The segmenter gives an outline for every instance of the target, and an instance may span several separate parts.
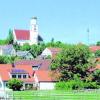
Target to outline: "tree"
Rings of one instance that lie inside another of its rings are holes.
[[[9,88],[15,90],[13,91],[20,90],[22,88],[23,84],[23,82],[21,80],[17,79],[14,78],[14,79],[9,80],[8,82],[8,86]]]
[[[29,51],[31,47],[30,46],[28,43],[25,43],[24,45],[20,47],[20,50],[27,51]]]
[[[8,44],[13,44],[14,39],[13,38],[13,32],[10,28],[9,30],[9,34],[7,40]]]
[[[65,44],[59,41],[56,41],[56,42],[52,39],[50,43],[49,41],[46,45],[46,47],[54,47],[59,48],[63,48],[67,46],[67,44]]]
[[[12,56],[0,56],[0,64],[3,64],[14,63],[14,61],[21,59],[20,57]]]
[[[10,63],[10,57],[6,56],[0,56],[0,64],[5,64]]]
[[[19,44],[17,44],[17,42],[13,44],[13,46],[16,51],[19,50],[21,49],[19,48],[21,48]]]
[[[5,38],[5,40],[0,40],[0,45],[4,45],[8,44],[8,42]]]
[[[52,64],[51,67],[52,70],[56,70],[60,72],[62,74],[60,80],[64,81],[68,80],[72,80],[75,79],[76,75],[78,77],[76,78],[81,77],[83,80],[87,75],[88,74],[87,71],[92,65],[90,58],[92,57],[92,54],[87,46],[83,45],[69,45],[65,47],[59,55],[58,53],[58,56],[54,59]]]
[[[100,41],[98,41],[96,45],[99,46],[100,46]]]
[[[93,81],[97,82],[97,84],[98,82],[100,86],[100,70],[95,70],[93,73]]]
[[[30,52],[34,58],[36,58],[38,54],[39,49],[37,45],[32,45],[31,48]]]
[[[95,53],[96,58],[97,57],[100,57],[100,50],[97,50]]]
[[[31,46],[30,52],[33,56],[35,58],[40,55],[45,48],[46,47],[44,43],[43,43],[39,45],[35,45],[35,44]]]

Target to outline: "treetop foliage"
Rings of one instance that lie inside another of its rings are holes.
[[[3,40],[0,40],[0,45],[1,45],[13,44],[13,32],[10,28],[9,30],[9,34],[7,38]]]
[[[99,46],[100,46],[100,41],[98,41],[96,45]]]
[[[100,57],[100,50],[97,50],[95,53],[96,58],[97,57]]]
[[[69,45],[69,46],[64,48],[60,54],[57,54],[59,55],[55,58],[57,59],[54,59],[52,64],[51,67],[52,70],[59,70],[60,73],[62,73],[61,80],[63,80],[74,79],[75,77],[75,75],[79,77],[83,78],[87,75],[87,71],[85,70],[90,69],[88,68],[92,66],[92,61],[91,63],[89,59],[92,57],[92,54],[87,46],[83,45]]]

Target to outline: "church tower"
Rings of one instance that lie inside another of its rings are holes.
[[[30,23],[30,42],[31,46],[33,44],[38,44],[38,35],[39,37],[38,28],[37,21],[37,17],[32,17]]]

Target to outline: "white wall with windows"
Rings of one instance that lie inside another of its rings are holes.
[[[29,75],[27,74],[14,74],[10,75],[13,77],[10,78],[15,78],[24,79],[29,78]]]

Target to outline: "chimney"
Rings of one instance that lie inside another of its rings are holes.
[[[12,68],[15,68],[15,63],[12,63]]]

